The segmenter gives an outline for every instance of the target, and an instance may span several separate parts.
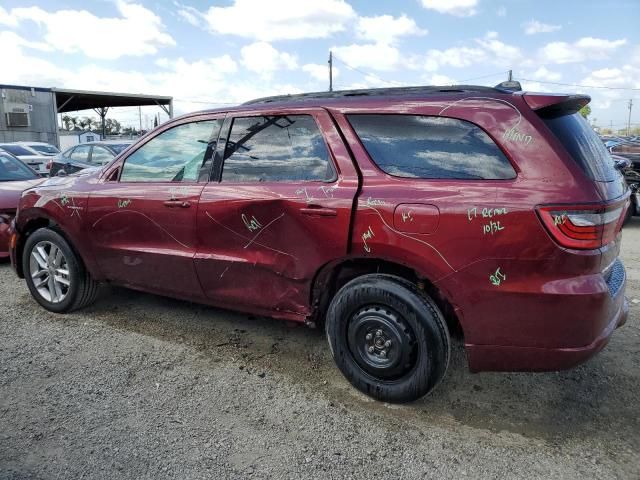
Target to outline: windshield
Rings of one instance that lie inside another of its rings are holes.
[[[29,151],[23,147],[18,145],[12,144],[2,144],[4,145],[0,145],[0,149],[4,150],[16,156],[27,156],[34,155]]]
[[[566,149],[583,171],[592,179],[598,181],[613,181],[619,177],[609,153],[592,128],[581,114],[576,113],[550,118],[542,118],[546,124]]]
[[[59,153],[59,151],[56,147],[49,145],[29,145],[29,147],[38,152],[48,154],[55,154]]]
[[[4,153],[0,153],[0,181],[4,182],[9,181],[16,181],[36,179],[38,177],[31,169],[26,166],[19,160]]]
[[[124,150],[130,145],[128,144],[112,144],[108,147],[112,150],[117,154],[121,153]]]

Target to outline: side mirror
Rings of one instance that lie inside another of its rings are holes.
[[[68,175],[67,174],[66,170],[63,168],[57,172],[56,176],[60,177],[64,177]]]

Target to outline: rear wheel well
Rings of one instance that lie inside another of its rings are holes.
[[[312,321],[319,325],[323,325],[327,309],[332,299],[341,287],[350,281],[362,275],[380,273],[394,275],[409,281],[431,298],[437,305],[445,317],[451,336],[462,337],[463,333],[460,322],[452,305],[440,291],[430,280],[422,277],[414,270],[404,265],[386,260],[371,258],[362,258],[360,259],[350,259],[336,265],[326,266],[316,276],[312,290],[311,304],[313,309]]]

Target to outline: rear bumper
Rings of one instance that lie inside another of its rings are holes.
[[[473,345],[467,344],[466,348],[470,370],[474,372],[485,371],[554,371],[572,368],[585,362],[602,350],[607,344],[614,330],[626,323],[629,311],[628,301],[623,297],[620,307],[597,338],[587,345],[581,347],[553,348],[520,347],[493,345]]]

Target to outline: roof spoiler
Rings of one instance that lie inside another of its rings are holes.
[[[575,94],[576,95],[560,94],[534,93],[525,93],[523,96],[525,101],[529,106],[533,110],[539,115],[543,117],[554,117],[572,114],[577,112],[591,101],[591,97],[587,95]]]

